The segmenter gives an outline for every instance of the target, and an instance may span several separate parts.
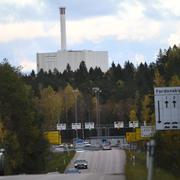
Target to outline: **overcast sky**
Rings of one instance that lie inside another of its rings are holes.
[[[155,62],[159,49],[165,49],[175,44],[180,45],[180,0],[0,0],[0,62],[3,58],[7,58],[11,64],[17,66],[21,65],[24,72],[29,72],[33,69],[36,70],[36,52],[55,52],[60,49],[60,28],[59,7],[66,6],[67,49],[78,50],[86,49],[91,50],[107,50],[109,55],[109,65],[111,65],[112,61],[123,66],[125,61],[130,61],[137,65],[141,62]]]

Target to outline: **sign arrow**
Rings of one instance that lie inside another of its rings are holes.
[[[168,101],[165,101],[166,107],[167,109],[168,107]]]
[[[161,123],[160,116],[160,102],[158,100],[158,123]]]
[[[175,109],[176,106],[176,101],[174,99],[173,103]]]

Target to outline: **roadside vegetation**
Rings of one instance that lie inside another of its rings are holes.
[[[126,163],[125,172],[126,176],[126,180],[147,180],[147,175],[146,160],[146,156],[145,152],[144,152],[126,151],[127,160]],[[170,171],[166,171],[156,166],[154,168],[154,173],[153,180],[179,180],[179,176],[174,176]],[[135,157],[135,164],[133,164],[132,157],[133,154]]]
[[[45,169],[45,173],[52,172],[58,172],[63,173],[67,166],[70,162],[74,156],[75,155],[75,151],[69,151],[71,152],[57,153],[50,153],[48,157],[48,162]]]
[[[13,68],[6,60],[1,64],[0,62],[0,148],[5,148],[5,175],[9,174],[32,173],[38,173],[43,171],[45,166],[46,160],[45,158],[48,154],[49,149],[49,145],[45,138],[43,134],[42,123],[43,123],[37,110],[34,102],[34,98],[31,87],[29,86],[23,81],[22,76],[18,68]]]

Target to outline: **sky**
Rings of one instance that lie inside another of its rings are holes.
[[[36,72],[36,56],[37,52],[41,53],[46,52],[55,52],[61,49],[60,40],[60,24],[59,7],[66,7],[66,12],[67,50],[102,50],[108,51],[110,67],[113,61],[116,64],[124,65],[125,61],[131,61],[136,67],[142,62],[150,63],[155,62],[160,48],[164,50],[175,44],[180,46],[180,0],[0,0],[0,63],[5,57],[14,66],[22,66],[22,72],[29,73],[33,68]]]

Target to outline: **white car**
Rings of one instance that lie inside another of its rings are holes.
[[[122,149],[130,149],[130,144],[126,143],[122,143],[122,145],[121,143],[119,147]]]
[[[112,149],[110,144],[104,144],[102,147],[103,150],[111,150]]]

